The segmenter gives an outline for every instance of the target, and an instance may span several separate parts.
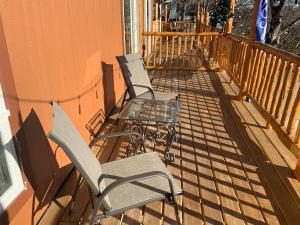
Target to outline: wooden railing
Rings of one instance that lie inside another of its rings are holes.
[[[224,69],[230,76],[233,81],[239,86],[241,91],[240,96],[246,96],[250,98],[261,112],[267,121],[266,127],[275,129],[281,138],[294,154],[297,158],[299,153],[300,122],[299,124],[300,108],[300,88],[299,84],[300,68],[300,57],[261,43],[252,42],[248,39],[231,34],[225,34],[218,39],[220,48],[218,48],[218,60],[220,68]]]
[[[214,63],[218,52],[217,39],[222,35],[217,32],[194,33],[182,32],[144,32],[143,35],[145,38],[145,43],[147,43],[144,49],[144,56],[146,64],[146,68],[151,69],[178,69],[183,70],[187,69],[190,70],[206,70],[209,66],[210,70]]]
[[[300,57],[275,48],[268,45],[254,42],[246,38],[231,34],[221,34],[219,29],[214,29],[206,25],[197,24],[197,28],[200,33],[173,32],[143,32],[147,45],[144,49],[144,56],[147,69],[204,70],[218,69],[225,70],[232,80],[237,84],[240,89],[240,95],[241,99],[247,96],[261,112],[267,122],[266,126],[268,129],[272,127],[284,143],[294,154],[298,158],[299,176],[300,178],[300,125],[299,121],[300,113]]]
[[[162,31],[165,32],[175,31],[176,30],[178,32],[195,32],[196,30],[196,22],[188,21],[175,21],[173,22],[162,22]]]

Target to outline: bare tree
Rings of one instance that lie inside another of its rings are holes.
[[[267,43],[283,49],[296,54],[300,55],[300,9],[295,0],[270,0],[269,11],[269,25],[267,29]],[[235,10],[234,17],[233,32],[239,35],[246,36],[246,37],[250,35],[251,19],[253,7],[253,0],[237,0]]]

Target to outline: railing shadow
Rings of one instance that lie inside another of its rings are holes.
[[[237,113],[233,105],[232,101],[237,99],[232,96],[227,94],[223,86],[219,75],[215,73],[210,73],[209,77],[214,88],[219,93],[220,101],[220,107],[222,114],[227,116],[223,117],[225,127],[230,137],[233,137],[238,149],[240,150],[243,157],[246,162],[252,166],[257,167],[256,172],[261,182],[260,184],[266,192],[265,198],[269,200],[271,204],[275,214],[280,223],[286,223],[287,221],[283,220],[282,213],[285,214],[278,206],[284,204],[281,197],[281,201],[278,202],[278,191],[275,191],[279,188],[278,185],[278,181],[274,181],[274,179],[278,179],[282,186],[281,189],[287,191],[281,195],[290,196],[288,188],[293,191],[293,186],[287,188],[283,187],[288,183],[290,183],[288,179],[293,179],[292,172],[288,166],[284,167],[271,163],[261,148],[257,143],[253,141],[247,132],[248,126],[256,126],[254,125],[245,123],[242,119]],[[286,174],[290,174],[290,176],[285,177],[285,181],[280,180],[278,173]],[[234,130],[237,130],[241,134],[239,139]],[[295,192],[293,196],[298,196]],[[291,214],[296,216],[295,212]],[[233,129],[234,125],[236,129]],[[245,159],[246,156],[249,159]],[[235,125],[233,123],[234,120]],[[245,145],[247,146],[245,149]],[[284,182],[285,184],[281,183]]]

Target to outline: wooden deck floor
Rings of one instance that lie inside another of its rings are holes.
[[[182,105],[181,123],[178,129],[178,143],[174,145],[171,151],[177,155],[176,162],[166,165],[184,189],[184,195],[178,198],[180,206],[181,216],[184,225],[221,224],[300,224],[300,183],[293,178],[291,168],[295,167],[296,159],[282,144],[273,131],[264,129],[265,122],[251,103],[242,103],[237,100],[238,88],[229,83],[229,77],[218,73],[171,71],[153,71],[157,77],[153,81],[154,89],[171,91],[175,81]],[[101,224],[118,225],[150,224],[148,225],[175,224],[175,217],[173,209],[167,202],[155,202],[142,208],[130,210],[120,215],[103,220]],[[70,216],[62,205],[67,204],[70,198],[64,201],[64,190],[68,190],[75,183],[70,181],[62,191],[61,197],[57,200],[60,204],[60,210],[52,209],[56,219],[51,218],[51,212],[46,213],[39,224],[53,224],[57,222],[62,225],[78,223],[79,219],[83,214],[82,225],[89,221],[90,209],[87,191],[84,183],[81,184],[79,195],[73,214]],[[114,139],[114,144],[108,143],[98,143],[93,149],[98,155],[101,161],[115,160],[123,157],[127,147],[127,139]],[[112,117],[109,130],[117,130],[126,129],[126,123],[119,124],[117,128]],[[163,146],[149,146],[153,150],[163,154]]]

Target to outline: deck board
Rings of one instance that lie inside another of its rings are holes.
[[[299,206],[300,202],[300,183],[292,175],[291,169],[295,164],[296,160],[279,140],[274,131],[265,129],[265,122],[253,105],[238,101],[238,88],[232,84],[226,74],[185,71],[152,71],[151,73],[156,76],[152,81],[154,89],[162,91],[175,91],[180,94],[179,98],[182,102],[181,121],[177,128],[178,140],[170,150],[177,155],[175,162],[166,164],[167,167],[184,190],[184,195],[177,198],[180,210],[180,217],[184,225],[219,224],[299,224],[300,214]],[[120,215],[102,220],[101,224],[123,225],[142,224],[151,224],[165,225],[176,224],[174,209],[168,202],[155,202],[142,208],[130,210]],[[125,137],[114,140],[113,145],[102,142],[93,147],[94,151],[98,149],[101,162],[123,158],[128,147],[128,141]],[[83,217],[82,224],[88,224],[91,211],[90,204],[86,205],[87,201],[87,193],[85,183],[83,183],[78,204],[85,202],[72,217],[68,217],[65,210],[64,216],[60,216],[60,224],[76,224],[80,218],[79,213]],[[164,150],[163,145],[149,145],[149,150],[157,151],[162,158]],[[121,123],[110,129],[115,131],[125,129],[129,124]],[[44,218],[51,218],[50,211]]]

